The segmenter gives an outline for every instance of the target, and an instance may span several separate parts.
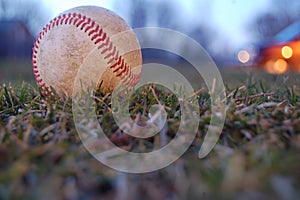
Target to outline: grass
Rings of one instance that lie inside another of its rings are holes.
[[[197,156],[205,135],[210,119],[210,97],[204,85],[199,84],[200,91],[196,95],[200,108],[200,121],[197,135],[192,145],[182,157],[172,165],[155,172],[143,174],[128,174],[115,171],[101,164],[89,154],[82,144],[74,125],[72,110],[72,103],[70,99],[63,101],[58,98],[48,98],[43,95],[36,85],[24,82],[17,85],[8,84],[0,86],[0,199],[145,199],[296,199],[300,194],[300,102],[300,75],[295,74],[281,75],[269,75],[255,70],[249,71],[241,69],[221,72],[227,89],[226,109],[227,113],[224,129],[218,143],[206,159],[199,160]],[[149,119],[148,115],[150,106],[157,103],[157,99],[164,104],[168,113],[168,129],[163,133],[167,142],[175,136],[180,120],[178,116],[178,99],[170,93],[162,93],[159,86],[152,85],[141,89],[141,93],[133,95],[130,109],[132,118],[143,124]],[[146,152],[161,145],[162,133],[149,139],[138,139],[129,137],[119,130],[113,119],[110,105],[111,95],[98,95],[95,99],[97,106],[97,116],[109,137],[116,145],[131,151]]]
[[[20,84],[24,81],[28,82],[33,84],[35,80],[34,81],[34,77],[32,67],[32,63],[31,59],[26,58],[22,59],[18,58],[11,58],[9,59],[0,59],[0,68],[1,72],[0,73],[0,82],[5,83],[9,83]]]

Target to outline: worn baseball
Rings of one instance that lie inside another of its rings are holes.
[[[39,35],[34,45],[32,59],[34,74],[37,82],[47,96],[53,94],[53,89],[60,95],[72,96],[75,87],[85,86],[84,90],[90,87],[98,89],[105,93],[110,92],[121,82],[129,87],[134,86],[139,80],[142,63],[142,57],[139,44],[135,34],[122,18],[111,11],[100,7],[90,6],[84,6],[71,9],[64,12],[49,22],[43,29]],[[80,70],[80,81],[85,84],[73,84]]]

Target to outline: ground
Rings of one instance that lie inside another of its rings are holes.
[[[270,75],[256,69],[226,69],[221,71],[226,87],[227,98],[225,102],[227,114],[223,131],[218,143],[210,154],[204,159],[198,159],[198,153],[204,138],[210,119],[210,98],[204,84],[196,82],[199,87],[195,94],[200,107],[200,122],[196,138],[190,148],[179,160],[167,167],[158,171],[144,174],[129,174],[115,171],[102,164],[89,154],[82,144],[74,125],[71,100],[62,100],[57,97],[45,97],[34,83],[23,82],[16,84],[1,84],[0,90],[0,199],[145,199],[296,199],[300,194],[300,89],[300,75],[295,74],[275,75]],[[123,148],[131,150],[146,151],[156,146],[158,135],[148,140],[139,140],[125,136],[113,122],[109,96],[99,94],[96,99],[98,117],[113,142]],[[180,119],[176,118],[174,113],[178,107],[177,99],[171,94],[160,93],[159,87],[152,85],[142,90],[142,94],[150,95],[134,95],[131,112],[133,119],[143,113],[146,119],[149,106],[155,102],[157,97],[170,111],[168,120],[169,128],[165,133],[169,140],[173,137]]]

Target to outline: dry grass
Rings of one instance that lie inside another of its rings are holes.
[[[300,194],[300,154],[300,76],[294,74],[277,76],[239,70],[235,72],[223,72],[224,80],[227,87],[227,96],[226,105],[227,115],[223,132],[220,139],[214,149],[206,159],[199,160],[197,156],[210,120],[210,99],[204,85],[202,90],[196,95],[200,106],[200,122],[198,132],[193,144],[181,159],[175,163],[159,171],[140,175],[120,173],[106,167],[93,158],[85,149],[81,143],[76,131],[71,110],[71,100],[60,101],[55,98],[45,98],[35,86],[25,83],[17,86],[1,85],[0,91],[0,199],[146,199],[296,199]],[[141,123],[149,119],[148,114],[150,105],[156,104],[158,99],[167,109],[169,116],[167,120],[169,129],[164,132],[167,141],[173,138],[177,130],[180,118],[176,117],[178,106],[177,98],[169,93],[160,93],[160,88],[154,85],[142,89],[141,93],[132,97],[131,115]],[[96,99],[98,116],[107,134],[115,144],[132,151],[147,151],[155,148],[157,144],[161,142],[161,135],[145,140],[129,137],[120,131],[112,119],[112,112],[110,108],[110,96],[98,95]]]

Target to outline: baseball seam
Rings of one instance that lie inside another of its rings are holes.
[[[50,87],[48,87],[42,78],[38,69],[37,59],[37,55],[39,50],[39,46],[44,36],[52,29],[57,26],[67,25],[71,25],[76,26],[79,30],[83,31],[88,34],[88,36],[92,42],[96,45],[102,55],[104,55],[104,58],[114,74],[121,79],[124,84],[130,86],[134,86],[139,79],[138,75],[134,74],[121,55],[119,55],[119,52],[116,47],[110,39],[110,38],[100,25],[90,18],[85,16],[81,14],[73,13],[64,14],[57,17],[50,21],[42,30],[37,38],[33,48],[32,59],[32,66],[36,80],[39,85],[43,90],[46,95],[54,95]]]

